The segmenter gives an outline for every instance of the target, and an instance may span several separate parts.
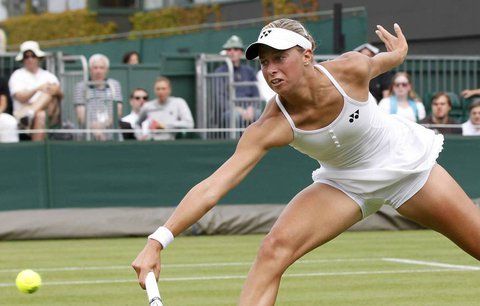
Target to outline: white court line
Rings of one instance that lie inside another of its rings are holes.
[[[31,268],[38,272],[70,271],[78,271],[101,270],[118,270],[131,269],[131,266],[88,266],[82,267],[79,266],[75,267],[63,267],[41,268]],[[218,262],[216,263],[203,263],[181,264],[163,264],[161,268],[173,268],[196,267],[212,267],[235,266],[250,266],[254,262]],[[311,260],[300,260],[295,263],[298,264],[324,263],[337,262],[346,262],[379,261],[383,258],[347,258],[343,259],[339,258],[337,259],[333,259]],[[15,273],[24,270],[21,268],[14,269],[0,269],[0,273]]]
[[[466,270],[441,268],[443,269],[427,269],[405,270],[390,270],[368,271],[356,271],[334,272],[295,273],[289,273],[283,276],[283,278],[312,277],[327,276],[344,276],[361,275],[396,274],[419,273],[453,272],[470,272],[473,270]],[[102,279],[104,280],[73,281],[43,282],[42,286],[67,285],[84,285],[95,284],[118,283],[132,283],[137,281],[132,278],[128,279]],[[223,276],[207,276],[185,277],[161,278],[159,282],[171,282],[194,281],[228,280],[229,279],[245,279],[247,275],[225,275]],[[8,283],[0,283],[0,287],[12,287],[16,285],[12,282]]]
[[[407,259],[395,258],[382,258],[383,261],[399,263],[415,265],[419,265],[430,266],[462,270],[471,270],[475,271],[480,270],[480,266],[457,265],[436,262],[430,261],[424,261]]]

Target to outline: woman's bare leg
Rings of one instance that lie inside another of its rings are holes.
[[[432,170],[429,178],[423,188],[409,200],[398,209],[399,213],[416,222],[441,233],[450,239],[460,247],[478,260],[480,260],[480,210],[455,181],[441,166],[436,165]]]
[[[335,237],[357,222],[362,218],[360,207],[349,197],[335,188],[328,185],[316,183],[311,185],[298,194],[288,205],[263,241],[254,263],[249,273],[241,294],[239,305],[246,306],[255,306],[274,305],[282,274],[292,263],[305,254]]]

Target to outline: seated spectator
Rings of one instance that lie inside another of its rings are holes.
[[[420,123],[425,124],[460,124],[457,121],[449,116],[449,113],[452,107],[452,103],[449,95],[444,92],[439,92],[432,97],[431,110],[431,115],[427,117],[420,121]],[[432,128],[438,133],[445,134],[461,134],[461,129],[452,127],[436,127]]]
[[[474,101],[469,105],[469,120],[462,124],[462,135],[467,136],[480,136],[480,99],[478,99]]]
[[[15,142],[19,141],[17,126],[17,121],[11,114],[11,100],[10,96],[7,82],[4,78],[0,78],[0,143]]]
[[[472,97],[480,95],[480,89],[466,89],[461,92],[461,96],[467,99]]]
[[[418,122],[426,117],[426,113],[424,105],[418,98],[413,88],[409,75],[405,72],[399,72],[394,75],[390,89],[391,95],[388,97],[381,100],[379,104],[380,109],[389,114],[396,114],[409,120],[416,122]]]
[[[122,129],[137,129],[137,124],[139,117],[140,111],[145,102],[148,100],[148,93],[145,89],[141,88],[137,88],[132,91],[130,98],[130,102],[131,110],[130,114],[122,118],[120,124]],[[124,139],[136,139],[139,137],[138,133],[132,134],[134,133],[123,133]]]
[[[39,47],[38,43],[34,41],[26,41],[20,45],[20,50],[15,59],[22,62],[23,67],[14,71],[9,80],[9,87],[13,100],[13,115],[19,122],[21,128],[32,129],[45,129],[47,126],[47,119],[50,127],[60,123],[60,102],[63,95],[60,86],[59,81],[56,76],[40,67],[40,60],[46,55]],[[45,137],[45,133],[34,133],[30,138],[35,141],[42,141]]]
[[[235,86],[235,106],[234,110],[230,110],[230,98],[228,84],[225,78],[224,84],[219,84],[218,93],[218,98],[220,99],[221,117],[221,125],[224,127],[231,127],[228,123],[231,117],[232,111],[235,112],[236,127],[245,127],[259,117],[261,113],[260,104],[247,100],[250,98],[259,98],[259,93],[256,85]],[[240,37],[233,34],[222,47],[226,54],[231,59],[233,66],[233,74],[234,82],[257,82],[256,74],[253,68],[247,65],[240,63],[244,53],[244,45]],[[227,72],[228,68],[226,64],[217,68],[214,72]],[[247,98],[245,101],[240,98]]]
[[[390,90],[389,90],[393,76],[394,75],[393,71],[388,71],[372,79],[369,84],[369,90],[375,98],[378,104],[383,98],[387,98],[390,94]],[[370,57],[373,57],[378,54],[380,50],[376,47],[368,43],[366,43],[361,45],[354,49],[354,50]]]
[[[126,53],[123,57],[122,62],[125,64],[132,65],[136,65],[140,63],[140,57],[139,53],[135,51],[133,51]]]
[[[175,139],[175,133],[155,133],[156,130],[169,129],[194,128],[194,124],[193,117],[186,101],[182,98],[170,96],[171,92],[171,84],[169,79],[165,77],[159,77],[156,81],[154,87],[155,94],[157,98],[145,103],[141,109],[139,117],[138,124],[142,127],[143,139],[166,140],[171,140]]]
[[[88,83],[82,81],[76,84],[75,89],[74,96],[77,118],[79,125],[88,129],[93,129],[97,130],[93,134],[94,140],[110,140],[114,138],[112,134],[99,131],[98,130],[114,128],[114,121],[115,117],[120,118],[122,114],[122,100],[123,100],[120,83],[116,80],[111,78],[107,78],[109,67],[109,60],[104,54],[94,54],[89,59],[89,70],[90,78]],[[118,112],[116,117],[114,111]],[[113,109],[116,105],[116,110]]]

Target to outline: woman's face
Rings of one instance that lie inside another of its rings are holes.
[[[411,89],[411,85],[407,77],[403,75],[398,75],[395,79],[393,83],[393,91],[396,96],[405,97],[407,96]]]
[[[263,75],[269,86],[276,92],[280,94],[287,91],[295,89],[295,84],[302,76],[304,67],[303,62],[304,58],[303,53],[299,52],[296,47],[286,50],[277,50],[267,46],[261,45],[259,51],[259,56]]]
[[[127,64],[131,65],[135,65],[139,64],[139,58],[137,54],[136,53],[132,53],[128,59],[128,63]]]

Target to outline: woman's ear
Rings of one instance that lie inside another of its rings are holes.
[[[304,50],[303,54],[304,58],[303,61],[305,66],[313,62],[313,55],[312,50],[308,49],[306,50]]]

